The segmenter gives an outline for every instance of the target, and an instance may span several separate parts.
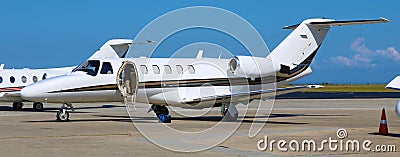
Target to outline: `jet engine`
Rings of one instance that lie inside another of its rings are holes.
[[[235,75],[241,76],[244,77],[261,77],[275,75],[275,72],[273,64],[271,60],[267,58],[258,57],[246,56],[236,56],[232,58],[231,58],[229,62],[229,70]]]

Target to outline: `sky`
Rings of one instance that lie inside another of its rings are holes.
[[[5,64],[5,68],[47,68],[77,65],[84,61],[106,41],[115,38],[128,38],[133,39],[145,26],[158,17],[171,11],[182,8],[194,6],[209,6],[225,9],[238,15],[251,24],[259,33],[271,51],[289,34],[291,30],[281,30],[283,26],[299,23],[308,18],[330,18],[338,20],[371,19],[382,17],[389,19],[391,23],[339,27],[335,27],[330,30],[311,66],[313,70],[312,74],[301,79],[295,83],[319,83],[323,82],[334,83],[387,83],[400,73],[400,1],[393,0],[381,1],[355,0],[318,1],[314,0],[304,1],[221,1],[210,0],[196,1],[161,0],[143,1],[113,1],[93,0],[79,1],[75,0],[67,1],[49,0],[27,1],[0,1],[0,63]],[[193,41],[199,42],[204,41],[212,43],[216,42],[224,48],[239,55],[244,54],[246,50],[230,37],[214,31],[206,30],[188,30],[173,35],[160,46],[159,52],[152,57],[170,57],[172,51],[180,50],[186,45]],[[216,56],[214,52],[204,51],[211,56]]]

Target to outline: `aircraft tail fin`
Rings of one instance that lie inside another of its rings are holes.
[[[133,41],[129,39],[114,39],[107,41],[103,46],[92,55],[89,59],[100,58],[124,58],[129,48]]]
[[[295,75],[305,70],[311,63],[315,55],[331,26],[340,26],[362,24],[368,24],[389,22],[390,21],[384,18],[368,20],[357,20],[341,21],[337,21],[330,19],[310,19],[306,20],[299,24],[284,27],[283,29],[291,29],[294,31],[287,37],[273,50],[269,56],[273,60],[275,68],[280,74],[285,75]]]

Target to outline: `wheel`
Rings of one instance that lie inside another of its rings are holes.
[[[169,111],[167,107],[165,106],[156,105],[152,105],[152,107],[151,107],[153,111],[157,114],[163,114],[168,115],[169,113]]]
[[[158,119],[163,123],[171,123],[171,119],[172,119],[170,115],[166,114],[157,114]]]
[[[57,116],[57,121],[64,122],[69,121],[69,113],[64,109],[60,109],[57,113],[56,118]]]
[[[34,102],[33,105],[33,110],[36,111],[43,111],[43,104],[39,102]]]
[[[18,110],[22,110],[23,104],[22,102],[13,102],[13,110],[20,111]]]
[[[223,120],[229,122],[233,122],[237,121],[238,115],[238,113],[237,113],[233,115],[232,115],[228,112],[227,112],[224,117]]]

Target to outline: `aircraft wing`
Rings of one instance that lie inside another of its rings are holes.
[[[400,90],[400,76],[397,76],[396,78],[392,80],[389,84],[387,84],[386,88],[396,90]]]
[[[7,97],[21,97],[20,92],[14,92],[10,93],[4,93],[4,96]]]
[[[0,99],[10,101],[21,101],[25,100],[23,99],[22,98],[19,91],[15,92],[4,92],[0,94]]]
[[[260,90],[256,91],[244,92],[228,94],[216,95],[205,97],[189,100],[184,100],[183,102],[187,104],[194,104],[202,102],[211,101],[215,101],[215,103],[221,103],[238,102],[247,100],[258,99],[266,98],[278,95],[280,95],[297,91],[300,91],[309,88],[315,88],[315,86],[309,85],[305,85],[303,86],[297,86],[291,87],[279,88],[267,90]]]

